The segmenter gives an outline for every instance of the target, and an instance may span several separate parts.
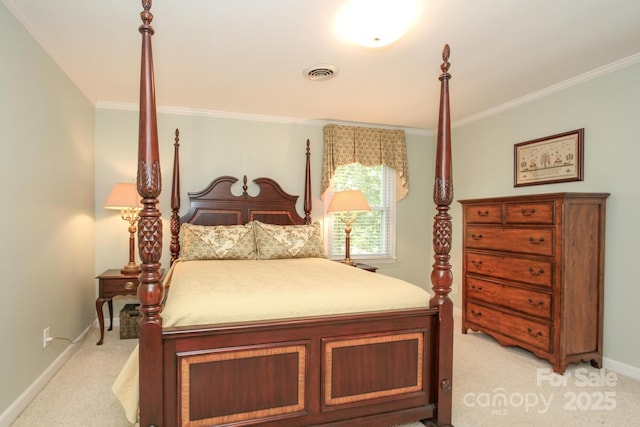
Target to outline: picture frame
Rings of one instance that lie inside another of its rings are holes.
[[[576,181],[584,181],[583,159],[584,137],[584,128],[574,130],[537,139],[514,144],[514,187]]]

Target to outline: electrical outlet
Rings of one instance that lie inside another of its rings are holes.
[[[50,334],[50,327],[48,327],[43,330],[43,348],[46,348],[48,345],[50,341],[52,341]]]

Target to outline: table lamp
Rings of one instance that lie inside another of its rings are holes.
[[[350,255],[350,234],[352,230],[352,224],[357,220],[356,212],[363,211],[371,211],[370,207],[366,199],[360,190],[349,190],[347,191],[340,191],[335,193],[327,211],[329,213],[340,212],[340,219],[345,225],[345,257],[342,262],[346,264],[353,265]]]
[[[141,198],[137,191],[137,187],[135,183],[117,183],[109,195],[103,207],[110,210],[120,210],[121,218],[129,223],[129,262],[121,269],[121,273],[127,275],[136,275],[140,273],[140,268],[135,262],[135,234],[137,230],[136,225],[139,217],[138,215],[141,209]]]

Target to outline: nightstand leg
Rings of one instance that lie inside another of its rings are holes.
[[[112,299],[109,299],[108,301],[108,305],[110,320],[110,324],[108,329],[110,332],[113,328],[113,303]]]
[[[104,321],[102,309],[105,299],[99,297],[96,301],[96,308],[97,316],[100,328],[100,338],[96,345],[101,345],[103,344],[104,334]]]

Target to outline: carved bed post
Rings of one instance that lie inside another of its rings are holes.
[[[163,292],[159,271],[162,248],[162,223],[157,205],[161,189],[161,175],[159,157],[151,38],[154,32],[151,23],[153,16],[150,12],[151,0],[142,0],[143,11],[141,13],[142,24],[139,28],[142,38],[140,104],[137,185],[138,192],[142,198],[143,207],[140,213],[138,237],[139,254],[142,261],[138,298],[141,304],[140,310],[142,315],[139,328],[139,363],[140,387],[140,425],[145,427],[162,425],[162,381],[162,321],[160,315]]]
[[[434,294],[430,301],[430,307],[438,307],[439,313],[438,339],[439,345],[437,357],[438,371],[437,393],[438,399],[436,422],[438,426],[444,426],[451,425],[453,349],[453,305],[448,296],[450,292],[453,278],[449,262],[452,236],[452,226],[451,217],[448,212],[453,199],[453,191],[450,128],[449,90],[448,83],[451,76],[448,72],[450,66],[449,62],[450,50],[449,45],[445,45],[442,53],[443,61],[441,67],[442,73],[439,78],[441,82],[440,107],[437,141],[434,190],[433,195],[437,212],[434,218],[433,237],[434,257],[435,261],[431,275],[432,289]]]
[[[180,250],[179,234],[180,230],[180,217],[179,212],[181,203],[180,198],[180,185],[179,162],[179,129],[175,129],[174,155],[172,184],[171,201],[171,209],[172,211],[170,223],[171,239],[170,247],[171,259],[170,261],[172,265],[179,256]]]
[[[305,179],[304,204],[304,220],[305,224],[311,224],[312,220],[310,214],[312,210],[311,189],[311,183],[310,160],[310,141],[311,140],[307,139],[306,144],[306,156]]]

